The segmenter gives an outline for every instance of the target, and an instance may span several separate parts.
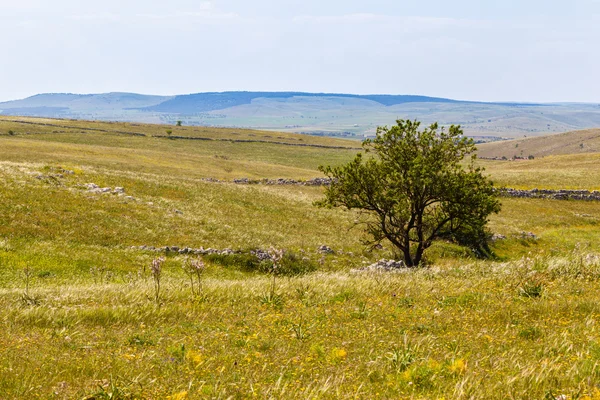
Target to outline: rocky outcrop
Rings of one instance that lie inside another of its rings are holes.
[[[107,187],[101,187],[94,183],[83,184],[83,188],[87,190],[87,192],[91,193],[104,194],[111,194],[121,196],[125,196],[125,189],[122,187],[113,187],[115,188]],[[134,200],[133,196],[126,196],[127,199]]]
[[[318,247],[318,252],[322,254],[333,254],[336,252],[328,246],[326,245],[322,245]]]
[[[224,249],[222,250],[210,248],[206,248],[201,247],[196,249],[187,247],[181,248],[177,246],[168,246],[158,247],[142,245],[143,246],[132,246],[131,249],[136,250],[164,253],[175,253],[185,255],[205,255],[214,254],[225,255],[240,254],[242,251],[235,251],[229,248]]]
[[[385,259],[381,259],[375,263],[361,268],[351,270],[351,272],[406,272],[410,270],[403,261],[389,260]]]

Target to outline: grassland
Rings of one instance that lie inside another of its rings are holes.
[[[596,153],[600,152],[600,129],[590,129],[586,130],[574,131],[550,135],[517,139],[505,141],[483,144],[479,146],[479,155],[482,157],[505,157],[511,160],[514,156],[523,157],[527,157],[531,155],[535,157],[540,157],[571,154],[583,154]]]
[[[260,138],[261,142],[208,141],[161,138],[165,126],[113,124],[48,120],[51,126],[4,121],[0,123],[0,180],[0,398],[116,398],[417,398],[598,398],[600,354],[599,299],[597,288],[600,278],[599,203],[529,199],[503,199],[503,211],[492,218],[490,229],[508,238],[494,243],[496,260],[476,260],[468,250],[448,243],[437,244],[428,254],[430,268],[398,274],[353,273],[352,269],[391,255],[388,248],[369,252],[361,245],[361,229],[352,229],[356,214],[313,207],[323,189],[303,186],[248,186],[209,182],[203,178],[311,178],[319,175],[317,165],[345,163],[356,151],[351,149],[288,146],[267,141],[354,147],[354,142],[237,130],[235,137]],[[139,245],[252,249],[274,246],[307,259],[318,271],[298,276],[278,276],[272,293],[272,277],[239,263],[207,258],[201,294],[194,294],[181,267],[187,256],[170,253],[162,269],[162,288],[157,305],[150,265],[158,254],[131,248]],[[497,183],[516,187],[599,188],[594,154],[542,158],[521,163],[481,160]],[[195,135],[215,139],[230,139],[232,131],[209,130],[198,132],[186,127],[177,136]],[[126,196],[92,193],[82,185],[92,182],[101,186],[124,187]],[[324,256],[316,251],[322,243],[331,246],[337,253]],[[147,136],[134,136],[116,131],[142,133]],[[521,235],[533,231],[537,239]]]

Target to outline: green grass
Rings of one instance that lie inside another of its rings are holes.
[[[0,136],[0,399],[8,398],[148,398],[213,398],[555,398],[563,394],[575,399],[599,394],[600,336],[596,321],[600,314],[597,286],[600,275],[598,228],[600,203],[530,199],[502,199],[503,211],[491,218],[490,229],[507,237],[492,244],[498,259],[478,262],[467,249],[448,243],[436,243],[426,255],[431,267],[402,274],[356,274],[349,270],[394,254],[387,248],[369,253],[363,246],[361,228],[353,228],[355,213],[313,207],[323,188],[296,186],[251,186],[206,182],[202,178],[310,178],[318,176],[317,165],[344,163],[355,151],[265,144],[175,140],[120,135],[113,132],[53,133],[41,125],[30,125],[30,135]],[[274,296],[267,267],[248,263],[245,258],[207,257],[201,295],[194,297],[181,267],[186,257],[170,253],[165,261],[160,304],[156,304],[149,267],[156,254],[132,249],[132,245],[227,248],[246,251],[274,246],[295,254],[294,261],[317,271],[295,276],[277,276]],[[482,161],[495,181],[512,187],[597,188],[596,155],[576,155],[510,163]],[[123,186],[128,197],[90,193],[81,185],[92,182],[102,186]],[[107,127],[96,123],[60,121],[74,129]],[[118,125],[120,130],[159,130],[165,127]],[[337,254],[324,256],[315,251],[322,243],[331,246]],[[324,140],[288,135],[290,140]],[[523,238],[522,232],[533,232],[538,239]],[[28,294],[24,271],[30,270]],[[210,130],[214,137],[231,133]],[[1,132],[12,123],[0,122]]]

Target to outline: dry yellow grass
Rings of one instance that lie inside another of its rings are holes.
[[[549,156],[532,160],[499,161],[483,160],[478,160],[479,164],[484,167],[496,184],[503,186],[527,189],[539,188],[548,189],[577,189],[600,190],[600,153],[591,153],[589,154],[578,154]]]
[[[589,129],[550,135],[526,138],[490,143],[482,144],[478,146],[478,152],[480,157],[505,157],[510,159],[516,156],[528,157],[530,154],[537,158],[553,155],[575,154],[596,153],[600,152],[600,129]]]

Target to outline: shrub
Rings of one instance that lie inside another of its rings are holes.
[[[248,272],[257,272],[267,274],[272,273],[272,263],[269,259],[261,261],[254,255],[247,253],[233,254],[229,255],[213,254],[205,256],[204,259],[208,262],[226,267],[231,267]],[[277,275],[292,276],[308,273],[317,270],[317,264],[313,261],[307,258],[303,258],[292,252],[286,251],[282,259],[279,263],[277,270]]]

